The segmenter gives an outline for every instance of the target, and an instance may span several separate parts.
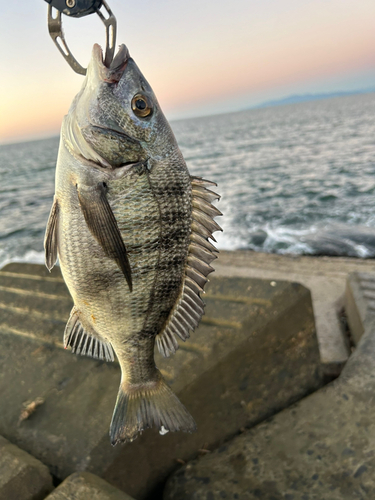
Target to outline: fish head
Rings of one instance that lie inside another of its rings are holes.
[[[73,102],[65,126],[65,138],[72,148],[88,159],[98,162],[101,167],[114,168],[151,159],[159,160],[170,155],[173,149],[178,149],[173,133],[163,113],[151,87],[130,55],[125,45],[121,45],[118,52],[109,67],[104,66],[102,48],[95,43],[85,79],[82,89]]]

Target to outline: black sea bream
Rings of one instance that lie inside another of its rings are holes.
[[[51,270],[58,257],[64,279],[74,300],[74,305],[64,333],[64,344],[71,347],[73,352],[111,361],[117,356],[122,372],[122,378],[110,431],[112,443],[131,441],[144,429],[155,426],[164,431],[194,431],[196,426],[192,417],[166,384],[154,361],[155,341],[162,355],[168,356],[178,349],[177,337],[185,341],[198,324],[205,308],[200,295],[212,269],[209,264],[215,257],[216,250],[209,241],[213,232],[220,228],[212,218],[221,214],[210,202],[220,197],[209,189],[214,183],[190,176],[174,136],[151,88],[123,44],[109,68],[104,66],[101,48],[95,45],[85,81],[63,122],[56,172],[56,189],[45,237],[46,265]]]

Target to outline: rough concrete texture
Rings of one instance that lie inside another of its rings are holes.
[[[261,500],[371,500],[375,498],[375,400],[375,323],[371,322],[367,328],[356,350],[347,363],[339,378],[329,385],[228,443],[213,453],[180,469],[168,482],[164,496],[164,500],[222,499]]]
[[[41,342],[46,342],[62,346],[62,334],[72,306],[72,301],[58,267],[54,268],[50,274],[44,266],[32,264],[19,264],[13,263],[4,267],[0,272],[0,331],[4,333],[12,333]]]
[[[38,460],[0,436],[0,500],[42,500],[53,489],[52,478],[47,467]]]
[[[348,276],[345,293],[345,309],[350,330],[353,343],[357,345],[365,330],[367,324],[373,320],[375,316],[375,274],[367,273],[352,273]]]
[[[130,496],[114,487],[99,477],[87,472],[83,472],[79,473],[74,473],[66,479],[48,496],[46,500],[132,500]]]
[[[371,259],[360,259],[337,257],[322,257],[275,255],[246,251],[237,251],[233,252],[221,251],[220,258],[214,264],[217,276],[236,276],[274,280],[286,280],[299,282],[311,291],[314,311],[316,328],[323,367],[327,375],[338,376],[349,355],[349,348],[338,318],[338,310],[343,304],[342,298],[344,294],[347,275],[352,272],[375,273],[375,261]]]
[[[157,363],[167,380],[197,421],[199,431],[192,435],[181,433],[160,436],[156,430],[148,430],[133,443],[113,448],[109,444],[108,431],[121,373],[117,364],[109,364],[74,355],[60,348],[63,328],[71,306],[57,269],[52,276],[47,274],[42,266],[10,264],[0,272],[0,304],[6,314],[0,329],[0,353],[2,368],[0,375],[0,406],[9,410],[0,414],[0,432],[48,465],[53,474],[62,480],[74,471],[88,470],[101,476],[139,500],[155,490],[178,464],[176,460],[185,460],[195,457],[202,448],[212,448],[234,435],[240,428],[253,425],[316,389],[322,384],[319,354],[309,291],[297,283],[275,282],[253,279],[213,278],[208,288],[206,314],[200,327],[172,358],[167,360],[157,357]],[[42,402],[28,418],[18,423],[24,405],[38,399]],[[18,290],[24,299],[18,302]]]

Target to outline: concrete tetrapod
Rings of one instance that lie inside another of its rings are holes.
[[[102,479],[88,472],[82,472],[80,473],[75,473],[70,476],[61,483],[46,500],[129,500],[133,500],[130,496],[114,487]]]
[[[261,500],[336,500],[375,499],[375,321],[368,324],[362,338],[339,378],[324,388],[228,443],[209,455],[182,468],[168,481],[164,494],[164,500],[222,499]]]
[[[43,500],[49,492],[53,489],[52,478],[47,467],[38,460],[0,436],[0,500]]]

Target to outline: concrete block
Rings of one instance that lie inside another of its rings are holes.
[[[96,470],[111,463],[117,450],[111,447],[108,437],[109,424],[120,378],[119,366],[76,356],[63,349],[47,343],[37,343],[31,339],[17,335],[0,333],[0,408],[7,408],[7,412],[0,412],[0,433],[45,463],[56,477],[63,479],[75,471],[84,470],[90,465]],[[44,400],[27,419],[20,421],[20,417],[26,405],[38,400]]]
[[[206,313],[200,327],[172,358],[166,360],[157,355],[157,363],[169,383],[197,421],[199,431],[195,434],[171,433],[161,437],[156,430],[147,430],[133,443],[113,448],[109,444],[108,431],[120,379],[118,363],[109,364],[75,356],[60,348],[64,324],[51,323],[53,314],[62,320],[62,310],[53,311],[53,300],[26,304],[29,311],[44,315],[45,323],[39,321],[42,329],[38,338],[36,316],[32,336],[27,337],[27,320],[12,331],[12,309],[3,309],[8,312],[7,327],[0,327],[0,357],[4,367],[0,375],[0,405],[10,410],[0,416],[0,432],[43,461],[58,478],[63,479],[74,472],[86,470],[94,473],[140,500],[155,492],[178,463],[195,457],[201,448],[212,449],[237,433],[240,428],[252,426],[322,386],[319,352],[309,291],[298,283],[276,282],[266,280],[214,277],[208,287]],[[2,285],[2,275],[20,281],[11,287],[28,290],[32,281],[40,281],[39,293],[48,294],[52,285],[57,287],[60,282],[46,281],[44,289],[41,283],[47,278],[44,269],[12,264],[0,272],[1,293],[7,293],[7,286]],[[25,401],[44,400],[27,420],[15,426]],[[54,294],[64,296],[62,289],[55,290]],[[56,270],[53,279],[61,280]],[[43,330],[47,323],[52,330]]]
[[[72,301],[61,275],[59,268],[54,268],[51,273],[41,265],[11,263],[3,268],[0,272],[0,328],[2,332],[12,333],[44,342],[55,343],[62,345],[62,334],[72,306]]]
[[[374,300],[375,296],[375,273],[370,273],[356,272],[350,274],[347,279],[345,294],[345,309],[349,326],[351,333],[353,342],[356,346],[361,338],[365,330],[366,326],[375,316]]]
[[[80,473],[74,473],[66,479],[48,496],[46,500],[129,500],[133,500],[130,496],[114,487],[99,477],[87,472],[82,472]]]
[[[362,338],[338,379],[291,407],[226,444],[213,453],[193,462],[182,468],[169,479],[164,494],[164,500],[223,499],[260,500],[336,500],[375,499],[375,424],[373,416],[375,411],[375,322],[368,324]]]
[[[375,273],[375,259],[369,259],[283,255],[244,251],[220,251],[220,258],[215,264],[216,276],[235,276],[276,280],[297,281],[310,290],[312,298],[316,329],[324,372],[329,377],[338,377],[350,354],[348,339],[339,318],[348,274],[355,272],[366,273]]]
[[[52,478],[47,467],[38,460],[0,436],[0,500],[43,500],[48,493],[53,489]]]

